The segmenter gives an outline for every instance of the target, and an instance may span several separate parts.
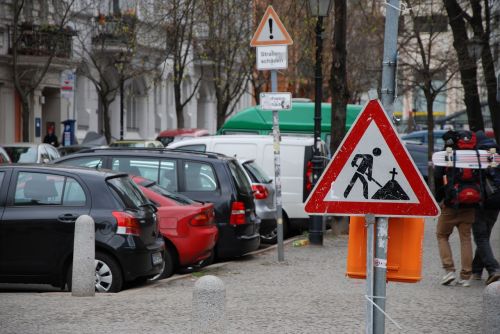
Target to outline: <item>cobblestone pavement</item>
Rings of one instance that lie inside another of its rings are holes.
[[[365,280],[350,279],[345,276],[347,252],[347,236],[335,237],[328,233],[323,247],[293,247],[290,243],[285,246],[285,263],[278,265],[276,249],[225,264],[212,266],[206,271],[221,278],[226,286],[227,304],[226,308],[228,333],[364,333]],[[127,290],[117,294],[99,294],[94,297],[76,298],[65,292],[39,292],[48,290],[26,289],[0,284],[0,333],[190,333],[190,313],[193,287],[197,278],[192,275],[174,278]],[[426,224],[423,259],[423,280],[416,284],[388,283],[386,311],[403,328],[402,332],[387,319],[385,333],[479,333],[481,328],[481,304],[484,281],[473,281],[471,287],[441,286],[439,280],[443,274],[440,264],[435,236],[435,221],[429,220]],[[498,257],[500,251],[500,224],[496,223],[492,240]],[[459,262],[458,238],[455,231],[452,242],[455,260]]]

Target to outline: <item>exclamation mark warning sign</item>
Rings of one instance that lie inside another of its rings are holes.
[[[277,14],[271,6],[269,6],[264,14],[250,43],[251,46],[285,45],[289,45],[294,44],[290,36],[286,30]]]

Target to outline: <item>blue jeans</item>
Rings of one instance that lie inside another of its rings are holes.
[[[472,273],[480,275],[485,267],[489,274],[490,275],[500,272],[500,266],[498,262],[495,258],[490,243],[490,237],[492,229],[497,219],[500,210],[493,210],[475,209],[475,221],[472,225],[473,237],[476,244],[476,249],[472,264]]]

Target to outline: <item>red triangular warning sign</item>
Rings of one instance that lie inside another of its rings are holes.
[[[312,215],[358,215],[373,214],[380,217],[413,217],[436,216],[440,215],[440,209],[392,124],[378,100],[371,100],[364,108],[347,134],[308,198],[305,205],[305,211]]]
[[[289,45],[294,44],[290,36],[286,30],[283,24],[274,10],[272,6],[268,6],[268,7],[262,19],[259,24],[255,33],[250,43],[250,45],[254,47],[258,46],[277,45]]]

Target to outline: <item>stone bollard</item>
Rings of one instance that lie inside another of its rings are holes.
[[[225,300],[225,287],[223,281],[217,277],[212,275],[206,275],[197,280],[193,291],[192,312],[192,333],[199,334],[203,333],[204,334],[226,333]]]
[[[74,240],[73,267],[72,268],[72,296],[84,297],[93,296],[95,295],[95,226],[93,218],[87,215],[82,215],[77,218],[75,225]]]
[[[493,334],[500,333],[500,281],[489,284],[484,290],[483,295],[483,305],[482,303],[483,311],[483,333],[488,334]]]

